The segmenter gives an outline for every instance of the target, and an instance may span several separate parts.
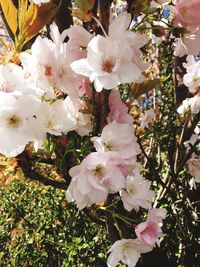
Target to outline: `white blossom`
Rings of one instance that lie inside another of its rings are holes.
[[[35,117],[37,114],[39,102],[31,96],[21,96],[16,99],[13,95],[2,92],[0,94],[0,137],[1,135],[0,142],[0,153],[1,153],[8,157],[14,157],[21,153],[25,148],[25,146],[35,138],[37,127],[35,127],[36,121]]]
[[[131,15],[124,12],[110,25],[109,32],[109,36],[105,37],[98,35],[92,39],[89,43],[87,47],[87,58],[76,61],[71,64],[72,69],[77,73],[85,76],[89,78],[92,83],[93,81],[96,91],[100,92],[103,88],[108,89],[112,89],[121,84],[126,83],[137,82],[141,82],[145,79],[141,72],[147,67],[143,63],[141,59],[141,52],[139,49],[145,44],[146,40],[142,35],[136,34],[128,30],[127,29],[130,23]]]
[[[189,171],[192,176],[193,176],[195,184],[196,183],[200,183],[200,156],[198,156],[194,154],[193,154],[190,160],[187,162]]]
[[[101,137],[93,137],[92,140],[96,149],[98,152],[111,151],[119,152],[121,157],[125,159],[125,158],[129,158],[134,157],[140,153],[140,148],[138,143],[134,134],[134,129],[132,125],[128,124],[122,124],[115,121],[113,121],[104,127],[102,132]]]
[[[184,83],[188,88],[191,93],[195,93],[199,88],[200,84],[200,61],[195,61],[193,57],[192,56],[188,56],[187,59],[187,63],[184,64],[184,66],[186,69],[187,73],[184,75],[183,80]]]
[[[121,262],[129,267],[135,267],[141,255],[141,253],[146,253],[152,250],[153,246],[142,243],[139,239],[123,239],[115,242],[108,251],[110,254],[108,258],[107,263],[108,267],[113,267],[117,266],[119,262]]]
[[[142,207],[146,209],[152,208],[151,207],[151,203],[154,196],[154,191],[150,190],[151,182],[144,179],[145,178],[138,173],[134,173],[133,171],[133,174],[128,176],[126,179],[126,183],[125,188],[121,192],[122,201],[125,209],[129,211],[133,210],[134,209],[139,212],[139,208]]]

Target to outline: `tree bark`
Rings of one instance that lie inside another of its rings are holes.
[[[54,20],[58,26],[60,32],[64,31],[64,30],[69,28],[72,24],[73,26],[73,19],[71,14],[71,10],[72,6],[71,0],[62,0],[60,6],[59,10]]]

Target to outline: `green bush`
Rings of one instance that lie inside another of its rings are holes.
[[[100,226],[96,226],[83,212],[79,212],[73,205],[66,202],[64,192],[50,187],[39,186],[36,182],[26,182],[16,179],[7,186],[0,189],[0,266],[4,266],[8,267],[13,266],[19,267],[24,266],[41,266],[50,267],[63,266],[67,267],[78,266],[82,267],[91,266],[99,267],[106,266],[106,252],[108,248],[108,243],[105,230]]]

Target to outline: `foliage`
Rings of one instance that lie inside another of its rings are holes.
[[[200,34],[199,26],[200,21],[195,9],[196,5],[200,7],[200,0],[195,0],[189,4],[185,0],[175,1],[142,1],[127,0],[127,11],[117,15],[117,1],[69,1],[19,0],[18,5],[12,1],[0,1],[7,30],[14,35],[12,49],[17,59],[11,54],[0,68],[0,94],[0,132],[3,138],[0,142],[0,152],[9,158],[2,157],[0,174],[2,181],[0,201],[1,207],[0,232],[0,266],[106,266],[106,252],[109,253],[107,263],[109,267],[117,266],[119,262],[132,267],[160,266],[161,261],[163,267],[190,266],[197,267],[199,263],[199,236],[198,232],[200,219],[199,201],[200,179],[200,129],[199,125],[200,99],[200,62],[198,57]],[[75,25],[61,33],[55,23],[48,25],[55,16],[55,22],[64,2],[72,13]],[[110,23],[110,9],[114,19]],[[44,185],[39,185],[31,180],[36,180]],[[194,22],[189,19],[194,15]]]
[[[81,266],[105,266],[106,254],[108,243],[105,230],[91,222],[87,215],[82,212],[77,211],[73,204],[68,204],[65,198],[64,192],[51,187],[40,186],[35,182],[29,182],[22,179],[16,179],[5,187],[1,187],[0,194],[0,266]]]

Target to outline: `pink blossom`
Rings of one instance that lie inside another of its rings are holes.
[[[69,173],[72,179],[67,192],[67,196],[68,200],[75,200],[79,209],[83,209],[85,206],[94,204],[95,203],[105,201],[109,193],[115,193],[122,189],[125,185],[125,178],[118,165],[123,165],[122,161],[117,153],[113,152],[109,152],[101,153],[95,152],[88,155],[81,163],[81,164],[71,168]]]
[[[131,124],[133,123],[133,119],[131,115],[129,114],[128,113],[128,107],[121,101],[120,94],[118,91],[114,90],[112,91],[111,92],[109,98],[109,105],[110,111],[107,118],[108,123],[112,122],[114,120],[118,122],[119,123],[126,123]]]
[[[147,219],[145,222],[141,223],[136,227],[135,231],[138,238],[138,239],[146,244],[151,245],[155,245],[156,242],[159,246],[159,237],[163,236],[161,228],[162,222],[162,221],[165,217],[165,210],[163,209],[150,209],[148,215]]]
[[[184,27],[188,30],[192,32],[194,32],[199,31],[200,23],[200,18],[199,14],[200,6],[200,0],[189,0],[191,1],[185,0],[179,0],[176,2],[175,19],[176,24],[179,24]]]
[[[133,158],[141,152],[139,145],[134,134],[134,130],[132,125],[119,123],[115,121],[110,122],[112,123],[107,124],[104,128],[102,132],[101,137],[93,137],[92,140],[96,149],[98,152],[111,151],[115,151],[119,153],[121,158],[126,159]]]
[[[51,35],[52,41],[47,38],[41,38],[40,36],[36,39],[31,48],[31,54],[27,52],[20,53],[20,58],[24,69],[26,74],[35,85],[41,89],[41,94],[44,94],[49,97],[54,97],[55,91],[61,91],[71,96],[79,96],[78,88],[77,87],[83,78],[83,77],[76,74],[71,70],[70,65],[73,61],[80,58],[79,52],[70,49],[67,44],[64,40],[66,36],[66,30],[60,34],[57,25],[52,23],[51,28]]]
[[[131,15],[126,12],[122,12],[109,27],[109,34],[105,37],[98,35],[91,39],[87,46],[87,56],[86,58],[74,61],[70,66],[75,73],[83,75],[89,78],[91,82],[94,82],[94,86],[97,92],[103,91],[103,88],[109,90],[114,88],[121,84],[125,83],[138,82],[136,83],[142,82],[145,78],[142,72],[147,69],[147,65],[143,63],[142,56],[140,49],[147,41],[146,37],[140,34],[131,31],[127,29],[131,21]]]

